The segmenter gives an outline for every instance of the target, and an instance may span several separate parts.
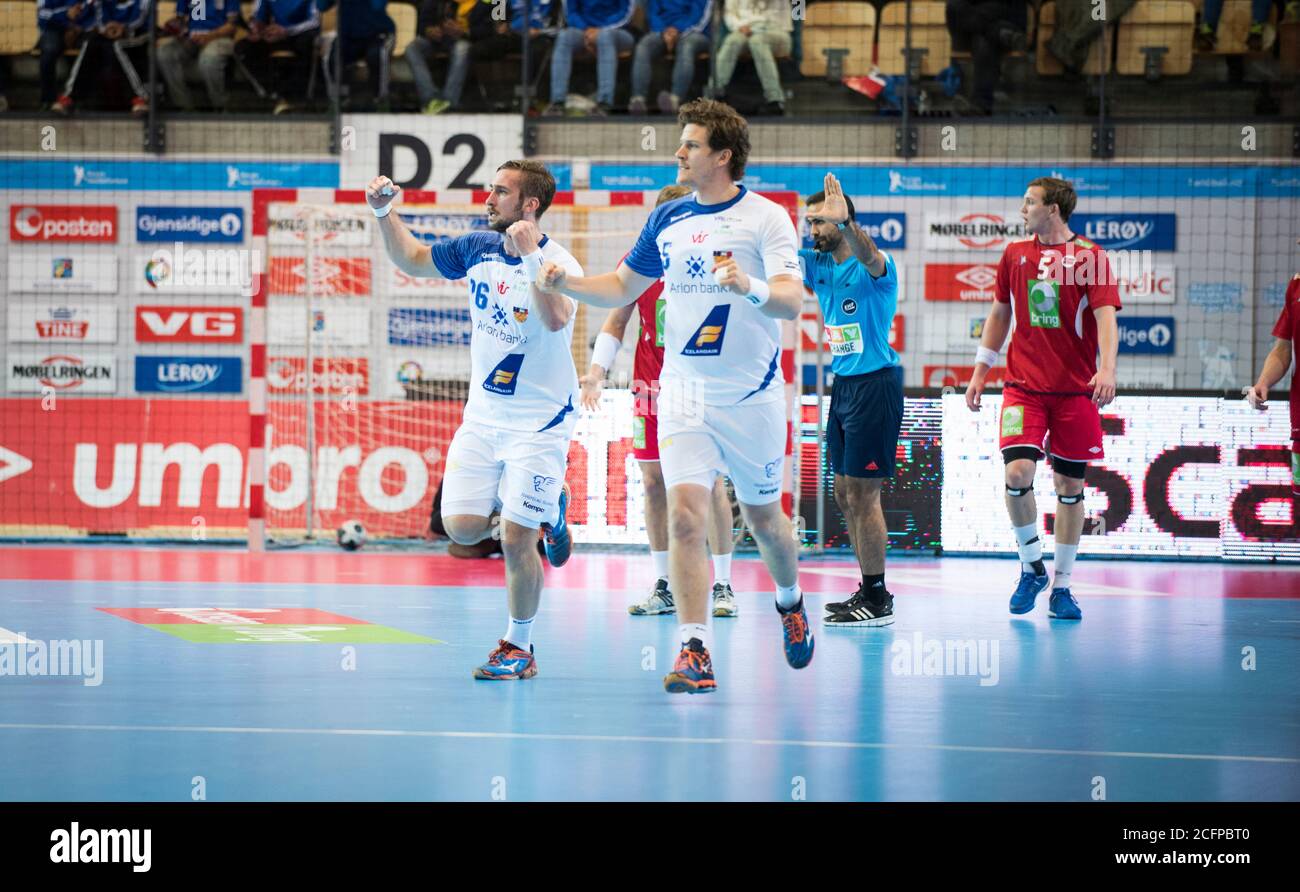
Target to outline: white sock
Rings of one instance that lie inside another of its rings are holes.
[[[509,622],[508,630],[504,637],[506,641],[526,651],[531,647],[531,631],[534,618],[519,620],[511,616]]]
[[[681,644],[684,647],[692,638],[700,640],[706,650],[710,648],[711,644],[711,637],[709,628],[706,624],[684,623],[679,626],[679,636]]]
[[[669,572],[669,553],[667,550],[663,551],[657,551],[651,550],[651,555],[653,560],[654,568],[657,578],[667,580]]]
[[[1036,523],[1031,523],[1025,526],[1013,527],[1018,543],[1018,552],[1022,565],[1023,572],[1030,573],[1035,572],[1032,563],[1042,559],[1042,543],[1037,531]]]
[[[1066,588],[1070,587],[1073,564],[1078,551],[1079,545],[1064,545],[1058,543],[1055,547],[1053,560],[1054,576],[1052,589]]]
[[[777,586],[776,599],[777,603],[782,609],[789,610],[799,603],[801,593],[797,581],[795,585],[788,587]]]
[[[716,554],[712,556],[715,583],[729,583],[732,555],[730,552],[725,554]]]

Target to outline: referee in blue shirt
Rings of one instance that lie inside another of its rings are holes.
[[[854,209],[834,174],[826,173],[823,191],[807,198],[807,218],[814,241],[814,250],[799,251],[804,264],[805,285],[818,296],[832,356],[833,385],[827,439],[836,501],[842,512],[862,571],[862,584],[849,601],[827,604],[824,624],[840,626],[885,626],[894,622],[893,599],[885,586],[885,553],[888,534],[880,501],[882,481],[894,475],[897,442],[903,411],[902,370],[898,355],[887,343],[897,302],[898,280],[895,264],[854,221]]]

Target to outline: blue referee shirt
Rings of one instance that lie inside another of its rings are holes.
[[[898,278],[894,260],[887,252],[881,251],[887,269],[880,278],[874,278],[854,255],[837,264],[832,254],[805,249],[798,251],[803,262],[805,284],[818,298],[829,337],[832,356],[832,372],[836,375],[861,375],[900,364],[899,355],[888,345],[888,336],[896,310],[898,291]]]

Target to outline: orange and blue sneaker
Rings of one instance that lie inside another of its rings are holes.
[[[669,693],[685,693],[696,694],[711,693],[717,689],[709,653],[700,640],[693,637],[683,646],[672,671],[664,679],[665,690]]]
[[[484,680],[520,680],[534,677],[538,671],[532,646],[527,651],[503,639],[498,641],[498,647],[490,654],[486,663],[476,668],[473,674],[475,679]]]
[[[778,604],[777,609],[782,621],[784,640],[784,650],[787,661],[791,667],[798,669],[806,667],[812,661],[815,645],[814,637],[810,628],[802,594],[798,603],[787,611]]]
[[[569,498],[569,488],[567,482],[563,487],[558,503],[559,511],[558,519],[554,524],[544,523],[541,526],[545,535],[544,544],[545,553],[548,561],[553,567],[559,567],[566,563],[570,556],[572,543],[566,520],[567,505]]]

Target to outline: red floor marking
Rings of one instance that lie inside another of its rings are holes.
[[[500,559],[462,560],[445,555],[372,552],[294,551],[254,554],[233,550],[196,550],[125,547],[14,547],[0,547],[0,579],[200,583],[242,583],[502,587],[505,569]],[[1176,596],[1288,599],[1300,599],[1300,570],[1260,566],[1162,562],[1080,561],[1075,570],[1076,581]],[[648,589],[651,572],[649,555],[578,553],[561,569],[546,568],[547,587],[632,592]],[[934,586],[957,589],[972,579],[1000,573],[1008,578],[1008,592],[1014,584],[1014,570],[1007,560],[951,558],[947,559],[904,559],[890,565],[899,574],[890,584],[891,589],[907,595],[921,595]],[[809,593],[851,593],[858,583],[851,563],[843,560],[807,560],[800,562],[800,583]],[[771,578],[759,560],[747,557],[733,563],[733,588],[744,591],[773,590]],[[916,570],[934,578],[933,586],[915,580]]]

